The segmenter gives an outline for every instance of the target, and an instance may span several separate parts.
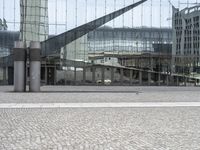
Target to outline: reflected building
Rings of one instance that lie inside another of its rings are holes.
[[[108,52],[112,52],[110,53],[116,52],[123,55],[128,53],[130,54],[137,52],[149,52],[149,51],[158,53],[162,53],[162,50],[169,47],[171,48],[172,38],[172,29],[162,28],[113,28],[99,28],[93,31],[86,35],[69,44],[64,48],[62,48],[59,58],[67,60],[72,60],[72,65],[66,66],[70,69],[71,66],[73,66],[73,60],[85,62],[90,62],[89,56],[91,53]],[[0,31],[0,47],[3,47],[12,50],[14,41],[19,41],[20,32]],[[130,61],[127,59],[123,59],[121,60],[114,56],[110,57],[104,57],[103,64],[110,64],[111,61],[113,66],[118,66],[120,61],[122,66],[125,60],[127,65]],[[50,38],[56,35],[50,35],[49,38]],[[99,59],[100,63],[102,63],[102,59]],[[55,81],[52,78],[51,81]],[[98,64],[98,59],[97,62]],[[61,62],[63,61],[58,61]]]
[[[141,28],[119,28],[103,27],[105,28],[100,28],[92,32],[90,32],[88,36],[89,52],[96,52],[94,51],[100,52],[98,51],[105,52],[122,52],[126,53],[143,52],[153,52],[154,50],[154,45],[159,44],[159,45],[166,44],[172,44],[172,29],[168,28],[149,28],[145,27]]]
[[[180,11],[178,10],[180,9],[173,8],[173,30],[175,31],[173,36],[174,40],[174,41],[173,50],[174,48],[173,54],[176,55],[199,55],[200,53],[200,41],[199,37],[200,33],[200,25],[199,27],[200,19],[200,6],[194,6],[196,7],[186,8]]]
[[[168,28],[150,28],[146,27],[140,28],[120,28],[102,27],[88,34],[88,45],[90,56],[94,63],[99,64],[106,64],[118,66],[119,65],[131,67],[141,67],[140,65],[132,62],[138,61],[139,57],[143,58],[143,54],[149,54],[149,59],[151,54],[164,55],[162,56],[171,57],[172,47],[172,29]],[[145,62],[145,65],[141,66],[149,66],[150,62],[145,59],[140,63]],[[104,58],[99,56],[104,55]],[[138,54],[138,59],[136,57]],[[156,61],[153,63],[156,64]]]
[[[172,53],[174,57],[172,61],[173,61],[173,71],[184,72],[193,72],[195,68],[197,69],[200,64],[199,65],[200,47],[200,6],[193,6],[195,7],[186,8],[182,10],[173,7],[173,49]]]
[[[125,53],[148,52],[152,52],[163,53],[164,50],[169,54],[171,54],[172,36],[172,30],[169,28],[117,28],[105,27],[101,27],[78,39],[69,44],[64,48],[62,49],[61,54],[61,58],[63,59],[81,61],[85,61],[85,62],[89,61],[88,54],[94,53],[107,52],[124,54]],[[113,61],[118,62],[117,58],[107,59],[113,62]],[[105,61],[100,60],[96,62],[107,62]],[[166,51],[166,47],[167,45],[167,49]]]
[[[20,0],[20,13],[21,17],[20,26],[20,40],[28,42],[33,41],[43,41],[47,39],[49,34],[48,19],[48,0]]]
[[[8,56],[10,54],[10,50],[8,48],[3,46],[3,44],[0,44],[0,57]],[[0,17],[0,32],[4,33],[2,32],[7,31],[7,27],[8,29],[7,23],[5,19],[1,19]],[[0,39],[1,43],[3,43],[5,41],[2,37],[2,39]]]
[[[172,40],[172,29],[168,28],[113,28],[105,27],[107,28],[102,27],[97,29],[69,44],[64,48],[62,48],[61,53],[61,58],[71,60],[77,60],[88,61],[88,53],[101,52],[122,52],[126,53],[143,52],[153,52],[162,53],[162,49],[166,47],[166,44],[171,50]],[[4,31],[0,33],[0,46],[8,48],[11,50],[13,47],[13,42],[19,40],[19,35],[23,35],[18,32]],[[56,35],[50,35],[49,38],[50,38]],[[170,54],[170,49],[169,52]]]
[[[87,50],[89,50],[88,45],[88,37],[89,36],[85,35],[84,36],[74,41],[69,44],[68,44],[63,48],[61,50],[61,59],[71,60],[80,61],[88,62],[88,55],[89,51]]]

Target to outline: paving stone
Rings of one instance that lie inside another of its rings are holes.
[[[124,109],[116,108],[100,108],[96,109],[21,109],[5,109],[7,110],[0,109],[0,124],[3,125],[0,129],[1,134],[0,137],[0,148],[9,149],[78,149],[82,150],[95,149],[123,149],[127,150],[136,148],[139,149],[181,149],[198,149],[200,146],[200,126],[199,117],[200,108],[122,108]],[[25,131],[30,127],[30,132]],[[10,123],[10,126],[5,125]],[[44,121],[44,119],[49,121]]]
[[[200,107],[175,107],[173,108],[62,108],[30,109],[26,108],[16,109],[0,109],[0,150],[21,150],[25,149],[30,150],[87,150],[163,150],[198,150],[200,147]],[[61,102],[65,103],[74,102],[148,102],[152,101],[157,102],[167,101],[174,102],[184,101],[188,102],[195,101],[200,101],[200,95],[199,88],[167,88],[161,87],[160,89],[156,87],[109,87],[63,87],[43,87],[42,90],[51,90],[53,93],[9,93],[2,87],[0,87],[0,103],[9,103],[13,102],[20,103],[56,103]],[[71,90],[71,93],[55,92],[61,90]],[[133,91],[140,91],[143,93],[137,94]],[[87,92],[80,92],[82,88]],[[110,89],[110,93],[104,91]],[[123,91],[118,93],[115,91]],[[5,87],[8,89],[11,87]]]

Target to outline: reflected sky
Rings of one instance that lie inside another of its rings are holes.
[[[133,4],[131,3],[139,1],[137,0],[49,0],[49,30],[50,34],[58,34],[95,19],[128,5]],[[117,27],[139,27],[144,26],[151,27],[171,27],[171,19],[172,11],[171,6],[167,0],[148,0],[147,2],[131,11],[130,11],[125,14],[106,24],[106,26]],[[8,23],[8,30],[19,30],[20,14],[19,4],[19,0],[0,0],[0,18],[5,18]],[[194,6],[194,4],[187,4],[187,2],[192,3],[200,3],[200,0],[171,0],[171,3],[176,7],[182,9],[188,6]]]

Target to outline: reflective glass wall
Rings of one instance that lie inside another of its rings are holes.
[[[81,37],[69,44],[56,51],[56,55],[51,56],[49,62],[55,61],[59,65],[58,69],[71,70],[75,70],[75,64],[78,62],[91,63],[115,64],[117,66],[128,66],[152,69],[157,67],[149,67],[150,58],[146,59],[144,64],[137,64],[135,58],[130,58],[132,54],[141,55],[140,62],[143,58],[143,53],[157,53],[165,55],[171,55],[173,41],[172,36],[172,6],[182,9],[186,7],[191,7],[197,4],[200,0],[186,0],[182,1],[178,0],[172,0],[168,1],[164,0],[148,0],[147,2],[131,10],[117,18],[109,22],[92,32]],[[0,57],[8,56],[12,51],[14,41],[21,39],[28,41],[33,40],[37,40],[42,41],[50,37],[53,37],[63,32],[68,31],[93,20],[136,2],[139,0],[57,0],[37,0],[33,1],[29,0],[0,0],[1,5],[0,8]],[[159,63],[159,59],[156,59],[154,65],[164,66],[163,73],[171,67],[171,62],[167,56],[166,60],[159,58],[164,61]],[[105,52],[105,56],[99,57],[101,52]],[[1,63],[6,63],[5,58]],[[121,56],[116,56],[117,53]]]

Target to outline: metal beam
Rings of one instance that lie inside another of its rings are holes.
[[[114,19],[130,10],[139,5],[147,1],[148,0],[142,0],[140,1],[135,3],[119,10],[104,16],[100,18],[85,24],[73,29],[56,36],[45,41],[41,42],[42,52],[42,56],[46,56],[58,53],[60,53],[60,49],[75,40],[96,29],[101,26]]]

